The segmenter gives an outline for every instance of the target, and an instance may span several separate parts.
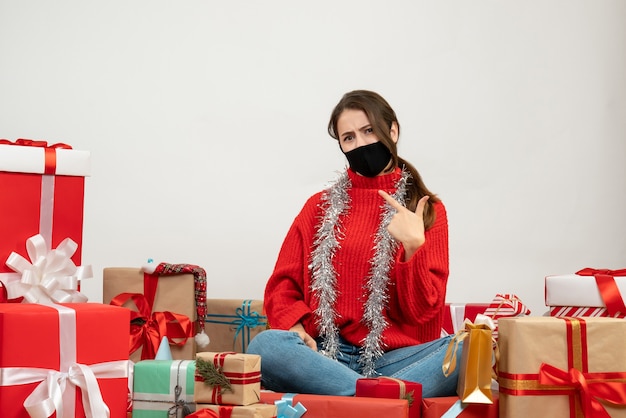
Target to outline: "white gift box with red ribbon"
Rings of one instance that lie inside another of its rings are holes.
[[[575,317],[588,316],[599,316],[622,317],[626,316],[626,307],[624,303],[624,295],[626,295],[626,269],[616,270],[585,268],[573,274],[545,276],[545,304],[550,308],[550,316],[571,316]]]

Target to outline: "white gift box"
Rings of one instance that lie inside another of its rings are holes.
[[[606,305],[603,300],[595,278],[594,276],[585,276],[574,274],[568,274],[566,275],[555,275],[545,277],[545,302],[546,306],[584,307],[605,307]],[[615,283],[623,300],[626,293],[626,276],[614,276]]]

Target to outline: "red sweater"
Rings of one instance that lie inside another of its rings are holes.
[[[425,242],[409,260],[404,262],[404,251],[401,245],[390,273],[389,300],[388,308],[382,314],[387,318],[388,326],[382,335],[386,350],[417,344],[439,338],[445,303],[445,297],[448,274],[448,228],[445,207],[441,202],[434,204],[436,220],[433,226],[425,232]],[[348,174],[352,184],[349,194],[351,199],[348,214],[340,220],[345,236],[342,240],[334,258],[334,267],[337,273],[337,302],[335,308],[338,314],[337,325],[343,338],[359,347],[368,330],[361,320],[367,295],[364,289],[370,269],[370,260],[373,256],[374,238],[379,225],[383,200],[377,192],[380,188],[391,194],[395,192],[394,186],[401,174],[399,168],[393,173],[372,178],[360,176],[348,168]],[[310,289],[312,278],[308,267],[319,220],[323,215],[320,207],[322,191],[309,198],[289,229],[278,256],[274,271],[266,286],[264,298],[266,313],[271,328],[287,330],[300,321],[312,337],[318,337],[318,332],[314,313],[317,301]]]

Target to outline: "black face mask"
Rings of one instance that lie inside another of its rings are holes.
[[[381,173],[389,163],[391,158],[391,153],[385,145],[381,142],[376,142],[374,143],[358,147],[348,152],[344,153],[348,161],[351,168],[358,173],[367,177],[374,177]]]

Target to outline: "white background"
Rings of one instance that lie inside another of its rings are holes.
[[[584,267],[626,268],[626,2],[621,0],[431,1],[216,1],[208,0],[0,1],[0,137],[40,139],[66,143],[92,154],[92,175],[86,181],[83,262],[92,265],[96,276],[82,286],[92,301],[101,301],[102,269],[107,266],[139,266],[148,260],[198,264],[207,270],[209,298],[260,298],[286,231],[307,197],[325,186],[347,162],[325,130],[330,111],[345,91],[363,88],[378,91],[393,105],[401,122],[400,155],[417,165],[428,186],[446,203],[449,217],[451,271],[447,297],[448,302],[489,302],[496,293],[515,293],[537,314],[545,313],[543,280],[545,275],[572,273]]]

